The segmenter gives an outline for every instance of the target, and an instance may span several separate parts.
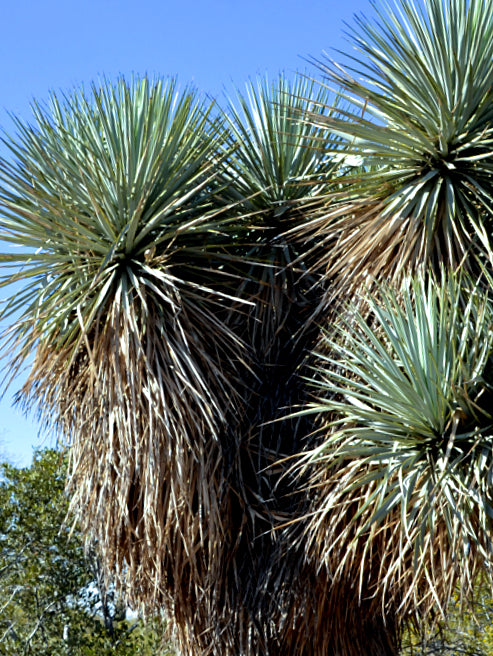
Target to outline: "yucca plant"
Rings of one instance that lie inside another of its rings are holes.
[[[275,513],[288,514],[302,502],[299,496],[276,490],[283,471],[269,469],[276,460],[297,451],[296,432],[288,420],[281,433],[263,426],[300,390],[294,374],[307,349],[294,350],[292,334],[304,326],[301,315],[309,304],[303,293],[314,281],[298,283],[305,269],[293,266],[297,254],[282,235],[295,216],[301,222],[300,204],[326,185],[331,168],[322,147],[326,132],[298,120],[310,87],[301,78],[293,87],[282,77],[271,86],[263,82],[226,117],[191,90],[179,91],[174,81],[122,80],[60,98],[53,94],[49,107],[34,106],[34,126],[16,121],[17,135],[5,140],[12,158],[1,162],[0,238],[21,247],[0,256],[10,269],[1,284],[21,283],[7,301],[1,317],[14,323],[4,336],[4,357],[13,375],[32,358],[30,375],[18,398],[27,409],[37,408],[41,419],[57,430],[62,442],[70,445],[72,510],[101,549],[106,568],[124,579],[133,601],[151,609],[163,605],[174,618],[181,649],[197,654],[257,653],[289,643],[290,618],[297,616],[298,567],[295,558],[285,559],[286,545],[271,535]],[[320,95],[308,105],[313,108],[323,104]],[[306,633],[295,644],[309,640]]]
[[[29,378],[18,397],[27,409],[37,408],[42,420],[56,429],[63,443],[70,445],[72,510],[101,549],[106,568],[124,580],[132,601],[152,608],[164,606],[172,617],[182,651],[197,654],[301,653],[312,643],[314,626],[325,642],[317,595],[305,589],[307,575],[321,591],[313,566],[304,569],[302,551],[291,553],[284,537],[272,532],[279,516],[290,517],[306,506],[305,499],[275,462],[300,450],[298,420],[270,426],[302,392],[297,370],[303,364],[313,337],[305,322],[312,314],[314,278],[309,278],[299,252],[284,234],[294,223],[304,221],[302,206],[328,186],[332,167],[323,148],[328,134],[300,120],[302,110],[323,106],[321,95],[306,101],[310,86],[301,77],[293,87],[282,76],[273,86],[263,82],[226,117],[192,91],[179,92],[174,81],[152,83],[146,79],[103,85],[59,99],[53,94],[50,107],[34,106],[35,126],[17,121],[17,136],[5,139],[13,157],[2,163],[0,238],[22,247],[2,255],[2,262],[13,269],[1,282],[22,284],[6,303],[1,316],[14,324],[4,336],[5,354],[13,374],[33,357]],[[299,619],[308,599],[313,619]],[[311,337],[294,340],[294,333]]]
[[[238,254],[237,271],[242,280],[238,294],[252,303],[231,316],[231,324],[251,354],[251,372],[243,379],[248,396],[237,432],[240,447],[232,462],[230,484],[237,510],[233,513],[238,542],[227,546],[222,589],[224,593],[223,607],[236,609],[225,622],[227,629],[215,639],[214,654],[300,654],[324,638],[315,587],[319,586],[314,571],[304,568],[302,551],[295,551],[280,532],[274,531],[280,517],[300,516],[306,508],[306,497],[287,474],[288,464],[278,465],[279,460],[298,452],[301,447],[300,438],[310,431],[297,420],[287,419],[271,423],[285,415],[285,408],[303,397],[303,385],[296,371],[303,365],[318,329],[312,318],[319,296],[316,279],[307,272],[306,262],[288,232],[294,226],[305,221],[306,208],[330,187],[335,164],[327,157],[328,130],[311,126],[301,118],[308,110],[324,112],[328,95],[300,75],[291,82],[283,75],[271,82],[264,79],[249,83],[245,94],[238,92],[229,98],[226,115],[230,133],[231,152],[224,175],[228,183],[222,196],[244,230],[243,236],[236,244]],[[313,581],[313,590],[305,589],[308,576]]]
[[[398,652],[400,630],[406,621],[428,620],[445,607],[455,585],[467,598],[476,572],[491,561],[491,452],[490,302],[465,277],[456,282],[453,270],[467,271],[475,281],[484,270],[491,275],[492,161],[491,67],[493,22],[490,2],[426,0],[418,6],[410,2],[377,12],[376,22],[360,18],[350,36],[356,51],[344,68],[327,60],[315,62],[325,76],[324,85],[339,90],[338,113],[314,114],[308,119],[314,126],[325,126],[346,144],[338,180],[309,221],[297,227],[296,233],[318,243],[309,266],[329,282],[322,325],[327,329],[314,350],[315,384],[321,398],[306,409],[320,425],[320,445],[310,453],[314,495],[302,530],[297,526],[292,539],[306,546],[305,557],[323,567],[332,584],[327,590],[326,613],[333,631],[328,653],[392,655]],[[338,158],[341,147],[339,139],[330,148]],[[408,282],[414,272],[421,276],[418,282]],[[359,166],[346,166],[351,157]],[[381,624],[368,625],[368,616]]]
[[[336,277],[341,290],[382,278],[397,280],[403,271],[414,270],[424,264],[437,270],[443,262],[454,268],[461,263],[474,270],[476,260],[491,252],[490,238],[493,203],[492,171],[493,167],[493,68],[493,4],[488,0],[425,0],[421,3],[405,2],[379,9],[375,6],[376,19],[358,18],[348,34],[354,51],[341,66],[327,59],[315,61],[325,78],[325,84],[336,87],[344,101],[336,115],[314,114],[311,119],[315,125],[325,125],[335,134],[345,138],[349,155],[360,157],[363,167],[341,179],[342,187],[333,194],[328,208],[320,210],[308,227],[310,236],[315,235],[327,245],[319,257],[330,278]]]
[[[17,136],[5,139],[12,158],[0,162],[0,239],[22,247],[1,256],[2,264],[13,267],[0,284],[20,283],[1,313],[14,324],[4,336],[4,355],[14,373],[32,359],[30,376],[19,397],[70,444],[72,509],[101,547],[106,567],[125,579],[135,603],[164,606],[173,618],[182,652],[200,656],[395,655],[402,622],[444,605],[457,581],[465,593],[483,563],[491,561],[491,323],[492,109],[493,0],[424,0],[423,9],[410,4],[379,14],[377,23],[359,22],[353,39],[359,52],[349,70],[318,62],[330,80],[319,88],[302,78],[252,84],[221,113],[189,89],[179,92],[174,82],[120,81],[52,100],[49,108],[34,106],[34,126],[17,121]],[[329,101],[329,85],[340,86],[343,105]],[[314,366],[315,401],[310,406],[309,366]],[[290,467],[300,451],[304,468]]]
[[[472,594],[477,575],[491,574],[493,525],[493,309],[490,284],[444,273],[439,280],[423,275],[405,280],[400,290],[381,285],[378,294],[365,298],[366,314],[361,314],[354,302],[326,338],[313,379],[315,400],[301,412],[317,414],[323,439],[318,447],[304,457],[319,495],[305,537],[315,560],[325,563],[333,578],[334,614],[337,618],[340,589],[352,588],[356,601],[373,600],[373,611],[386,619],[387,626],[398,631],[402,621],[429,618],[432,610],[445,608],[456,585],[465,597]],[[354,645],[343,653],[362,653],[363,646],[353,628]]]
[[[340,92],[338,113],[312,115],[309,119],[314,126],[325,126],[346,143],[345,153],[359,162],[357,169],[341,163],[341,175],[311,220],[298,227],[298,235],[318,242],[317,261],[310,265],[329,281],[323,324],[331,336],[322,338],[313,353],[323,371],[318,374],[331,401],[313,405],[314,415],[329,413],[327,432],[337,437],[324,439],[315,481],[319,499],[313,508],[313,521],[302,535],[313,545],[312,560],[325,563],[334,583],[327,602],[335,637],[334,653],[394,654],[397,649],[401,621],[415,613],[427,617],[445,603],[456,581],[465,594],[476,568],[481,568],[489,551],[488,507],[490,482],[485,464],[476,502],[468,501],[467,486],[479,485],[470,470],[466,475],[457,451],[448,456],[443,487],[433,488],[433,466],[417,481],[409,474],[420,495],[405,497],[410,484],[397,464],[379,467],[370,457],[370,451],[383,459],[395,450],[403,468],[417,463],[390,430],[383,390],[370,388],[370,375],[380,376],[386,347],[364,364],[368,355],[349,336],[375,321],[381,336],[383,330],[375,316],[382,300],[381,286],[401,302],[400,284],[413,272],[423,276],[422,291],[409,293],[417,308],[430,275],[462,269],[476,279],[484,269],[491,274],[492,165],[492,5],[486,1],[424,0],[420,5],[408,2],[376,10],[376,21],[360,17],[350,35],[355,50],[343,67],[328,60],[314,61],[325,77],[323,84]],[[343,379],[348,381],[348,396],[359,384],[368,392],[359,411],[374,412],[373,421],[388,431],[386,448],[380,432],[378,447],[368,445],[367,460],[358,456],[361,446],[349,420],[360,406],[344,403]],[[473,395],[466,411],[484,427],[482,446],[471,454],[471,468],[487,457],[489,376],[472,390],[468,382],[463,393]],[[473,342],[476,328],[489,344],[487,319],[469,330],[463,358],[480,358]],[[457,310],[456,327],[447,326],[451,335],[473,321],[465,303]],[[365,614],[383,618],[380,645],[374,629],[363,626]],[[444,414],[444,405],[430,395],[428,413]],[[410,393],[402,376],[392,382],[397,395]],[[352,345],[357,347],[360,369],[353,371]],[[408,348],[418,349],[416,334],[407,334]],[[388,490],[400,490],[405,501],[400,505]],[[451,433],[454,417],[442,418]],[[450,384],[460,386],[463,381],[458,372]],[[462,398],[458,387],[447,403]],[[331,148],[337,157],[341,147],[339,140]],[[371,347],[380,338],[366,335]],[[441,511],[442,515],[435,532],[434,519]],[[471,559],[462,561],[462,554],[469,549]],[[405,321],[413,325],[409,307]],[[339,420],[348,429],[341,434]],[[429,501],[423,490],[433,491]],[[393,355],[398,369],[400,355]]]
[[[333,184],[334,172],[337,166],[328,153],[328,146],[334,139],[325,127],[311,125],[303,118],[310,113],[325,115],[329,97],[328,91],[298,74],[292,82],[281,74],[277,80],[260,79],[247,85],[245,95],[238,90],[235,97],[230,97],[226,115],[232,138],[228,174],[231,181],[228,192],[232,200],[236,200],[243,216],[248,217],[250,244],[248,256],[256,271],[253,276],[247,275],[247,281],[253,277],[257,301],[253,307],[253,321],[248,327],[249,341],[255,344],[259,357],[266,364],[279,362],[279,344],[285,349],[287,339],[279,338],[279,331],[296,334],[306,321],[293,319],[293,315],[309,302],[301,297],[316,282],[306,274],[307,263],[289,234],[294,227],[306,222],[307,208],[326,195]]]
[[[224,321],[232,303],[237,304],[235,274],[228,271],[228,250],[238,230],[217,199],[223,187],[221,161],[228,156],[227,135],[213,104],[189,89],[179,91],[174,80],[151,82],[144,78],[128,83],[122,79],[61,98],[53,94],[49,107],[34,106],[34,126],[17,121],[17,136],[5,140],[13,157],[0,163],[0,239],[21,246],[1,255],[2,264],[13,268],[2,279],[2,284],[21,283],[3,309],[2,320],[18,314],[5,337],[3,354],[14,373],[28,361],[32,370],[19,398],[26,408],[34,407],[70,446],[72,510],[101,547],[107,567],[126,577],[134,602],[165,605],[176,616],[184,645],[200,599],[218,579],[215,553],[229,536],[224,452],[235,447],[220,439],[235,422],[243,404],[239,374],[247,365],[247,349]]]
[[[292,81],[283,74],[271,82],[266,78],[260,78],[247,84],[245,93],[238,91],[229,97],[227,115],[235,147],[231,165],[231,175],[234,182],[231,192],[248,203],[250,208],[262,212],[260,220],[266,222],[266,228],[275,227],[274,217],[278,219],[299,202],[303,203],[321,193],[319,189],[332,182],[331,175],[334,165],[327,151],[327,144],[331,135],[325,127],[309,125],[303,118],[309,112],[325,115],[330,96],[329,91],[298,73]]]

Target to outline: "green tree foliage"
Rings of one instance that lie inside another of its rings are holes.
[[[94,552],[85,553],[82,536],[76,528],[71,532],[68,527],[62,527],[68,507],[68,500],[64,493],[66,474],[66,459],[58,451],[46,450],[36,453],[30,468],[17,468],[7,463],[1,464],[0,499],[0,654],[7,656],[18,654],[50,656],[146,656],[171,653],[162,646],[162,630],[156,622],[145,625],[139,619],[127,620],[125,607],[112,588],[105,585],[99,561]]]
[[[402,644],[401,656],[491,656],[493,652],[493,602],[490,588],[479,583],[474,588],[474,601],[466,607],[460,604],[459,595],[454,596],[447,610],[446,621],[437,622],[432,628],[423,625],[408,629],[404,634]]]

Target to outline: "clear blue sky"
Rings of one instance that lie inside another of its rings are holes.
[[[336,59],[341,59],[334,49],[351,50],[344,36],[345,23],[353,24],[354,13],[373,14],[369,0],[252,0],[241,2],[230,0],[139,0],[86,0],[79,2],[56,0],[17,0],[2,4],[2,37],[0,41],[0,127],[8,132],[13,131],[9,112],[29,121],[31,99],[45,100],[50,90],[64,92],[81,85],[88,85],[103,75],[111,79],[117,76],[148,73],[152,76],[176,76],[183,85],[192,82],[200,89],[220,98],[225,88],[242,87],[247,78],[267,74],[273,77],[283,70],[288,74],[307,69],[317,76],[317,71],[303,60],[309,56],[319,58],[324,50]],[[29,465],[33,447],[50,444],[49,440],[40,440],[34,416],[26,418],[12,406],[12,395],[21,386],[19,380],[8,391],[0,406],[0,455],[19,465]],[[0,146],[0,155],[6,156],[5,150]]]

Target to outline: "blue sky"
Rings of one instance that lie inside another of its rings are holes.
[[[272,77],[283,71],[289,76],[297,70],[319,73],[304,60],[311,57],[320,58],[324,50],[337,60],[341,58],[334,50],[350,51],[352,47],[345,38],[346,23],[353,24],[354,13],[373,15],[369,0],[251,0],[242,3],[231,0],[188,1],[148,0],[87,0],[80,2],[53,0],[19,0],[2,4],[2,37],[0,41],[0,127],[8,132],[13,131],[10,113],[29,121],[31,99],[45,101],[50,90],[62,92],[96,81],[102,76],[114,79],[119,75],[146,74],[153,76],[176,76],[182,85],[190,83],[221,100],[224,90],[243,86],[248,78],[267,74]],[[11,386],[0,405],[0,455],[19,465],[29,465],[33,447],[50,444],[49,439],[40,440],[35,417],[25,418],[20,411],[12,408],[12,396],[22,383],[18,381]],[[0,156],[7,156],[5,149],[0,145]]]

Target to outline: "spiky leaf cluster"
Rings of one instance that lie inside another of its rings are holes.
[[[325,355],[320,355],[316,383],[318,398],[308,410],[327,418],[323,428],[326,438],[309,457],[324,467],[314,476],[321,491],[318,508],[310,532],[314,545],[336,579],[357,576],[359,596],[371,594],[382,600],[383,612],[428,612],[436,603],[445,604],[459,579],[463,592],[470,592],[478,569],[492,558],[493,402],[493,306],[487,286],[444,274],[440,280],[422,276],[408,281],[399,292],[384,285],[378,295],[365,299],[369,314],[361,315],[354,306],[326,338]]]
[[[315,562],[324,561],[334,583],[332,608],[337,619],[340,590],[353,590],[362,605],[370,601],[394,628],[415,613],[429,619],[437,609],[445,607],[456,583],[465,597],[471,594],[475,573],[491,574],[491,439],[491,311],[492,129],[492,7],[490,2],[429,0],[419,4],[408,2],[375,10],[376,20],[358,18],[350,36],[354,49],[343,67],[327,60],[316,62],[328,86],[339,87],[342,100],[337,113],[309,117],[313,125],[325,126],[346,142],[347,155],[360,165],[349,169],[341,159],[341,174],[318,211],[298,231],[319,243],[317,268],[327,279],[325,334],[313,352],[314,403],[300,412],[313,412],[320,427],[320,444],[307,467],[313,476],[316,501],[302,537]],[[347,653],[361,653],[361,644],[345,648]],[[331,146],[336,156],[339,144]]]
[[[248,83],[245,94],[237,92],[236,97],[230,98],[227,115],[235,148],[232,160],[232,193],[246,201],[252,210],[268,210],[266,217],[261,213],[260,220],[264,219],[267,228],[274,217],[279,220],[290,209],[320,194],[320,187],[331,183],[331,175],[334,165],[326,148],[330,137],[326,128],[321,125],[311,125],[303,119],[309,113],[317,113],[324,117],[330,95],[327,90],[299,75],[292,83],[282,74],[273,82],[263,79]]]
[[[363,163],[361,169],[345,178],[345,184],[332,198],[333,203],[314,218],[309,229],[326,242],[328,249],[320,256],[321,264],[328,267],[330,275],[338,275],[341,286],[390,276],[398,277],[403,270],[414,270],[425,262],[438,270],[441,262],[453,267],[464,264],[471,270],[476,258],[491,253],[490,236],[493,205],[492,169],[493,137],[493,73],[491,65],[493,50],[492,3],[463,0],[427,0],[423,3],[406,2],[373,10],[377,18],[358,17],[348,36],[354,49],[342,66],[325,59],[315,61],[329,86],[336,85],[344,102],[337,114],[322,119],[314,114],[311,119],[316,126],[322,123],[346,140],[348,153]]]
[[[275,81],[261,79],[247,84],[246,93],[238,92],[230,98],[226,114],[232,142],[232,151],[227,172],[230,182],[227,192],[232,201],[236,202],[249,231],[249,248],[246,262],[249,267],[244,273],[247,287],[245,293],[256,298],[247,327],[247,340],[253,344],[259,358],[265,363],[275,364],[279,359],[279,332],[285,330],[294,334],[302,327],[297,319],[293,317],[299,307],[307,303],[306,291],[315,281],[299,274],[307,273],[308,261],[305,248],[301,250],[288,232],[306,222],[307,209],[327,194],[333,183],[333,175],[336,165],[327,150],[331,137],[326,127],[312,125],[303,119],[310,111],[320,116],[325,115],[329,96],[328,91],[298,74],[292,82],[281,74]]]
[[[232,300],[236,303],[234,275],[227,275],[227,250],[232,238],[232,223],[216,199],[222,187],[220,162],[228,155],[223,120],[212,115],[213,107],[191,90],[179,91],[173,81],[152,83],[145,78],[129,84],[122,80],[63,98],[52,97],[50,108],[35,107],[35,126],[17,123],[18,137],[6,142],[14,158],[1,164],[1,238],[24,247],[1,258],[21,268],[4,277],[3,282],[24,281],[21,293],[13,294],[3,310],[3,319],[21,311],[7,335],[14,370],[33,355],[30,375],[21,394],[26,407],[37,406],[43,419],[56,427],[64,441],[70,443],[72,508],[103,547],[106,564],[132,579],[133,598],[150,602],[194,597],[186,580],[200,579],[204,590],[213,571],[213,552],[224,538],[222,460],[219,435],[242,406],[236,385],[238,365],[245,359],[245,347],[222,318]]]

